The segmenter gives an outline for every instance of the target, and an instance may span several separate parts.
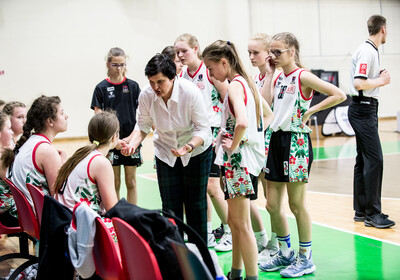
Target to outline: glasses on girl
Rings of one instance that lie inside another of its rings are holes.
[[[110,63],[110,67],[111,66],[115,68],[120,68],[118,67],[123,68],[127,65],[125,63],[119,64],[114,63]]]
[[[281,50],[275,49],[277,50],[268,50],[268,54],[271,55],[269,54],[274,54],[274,55],[277,59],[280,55],[281,56],[282,53],[289,50],[289,48],[287,49]]]

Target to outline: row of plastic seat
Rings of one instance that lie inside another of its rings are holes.
[[[155,256],[147,241],[143,239],[135,229],[127,223],[121,219],[117,218],[112,219],[116,232],[118,240],[118,245],[117,247],[107,228],[100,217],[96,219],[96,233],[94,242],[94,258],[97,274],[102,278],[106,280],[115,280],[119,279],[126,280],[140,279],[147,280],[161,280],[162,276]]]
[[[155,280],[162,279],[162,275],[159,268],[156,257],[147,241],[131,226],[121,219],[117,218],[112,219],[117,234],[118,244],[115,243],[108,229],[101,218],[96,218],[96,232],[94,240],[93,255],[97,274],[104,280],[133,280],[137,279],[144,280]],[[28,183],[27,186],[32,198],[35,210],[34,212],[26,197],[9,179],[4,180],[9,186],[16,204],[20,227],[6,227],[0,223],[0,234],[6,234],[10,236],[18,236],[20,243],[20,252],[6,255],[0,257],[0,262],[7,259],[16,258],[23,258],[28,260],[15,270],[9,279],[14,280],[24,269],[38,261],[37,257],[29,254],[28,239],[31,239],[35,244],[40,238],[40,228],[43,208],[44,194],[40,189]],[[184,279],[212,279],[209,273],[200,262],[198,258],[185,247],[178,244],[172,243],[172,246],[177,256]]]
[[[29,248],[28,239],[32,240],[34,244],[40,239],[40,223],[31,206],[22,192],[8,179],[4,179],[10,189],[14,199],[17,209],[19,223],[20,227],[6,227],[0,223],[0,234],[6,234],[9,236],[17,236],[19,239],[19,243],[20,251],[17,253],[8,254],[0,257],[0,261],[17,258],[27,259],[27,261],[23,263],[10,275],[9,280],[14,280],[26,268],[33,264],[38,262],[38,258],[36,256],[29,253]],[[27,184],[28,188],[31,193],[32,197],[41,197],[43,205],[43,198],[44,194],[37,188],[30,184]],[[37,214],[38,210],[36,210]]]

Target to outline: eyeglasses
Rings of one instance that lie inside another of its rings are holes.
[[[289,47],[288,49],[280,50],[268,50],[268,54],[275,54],[273,55],[277,58],[280,57],[282,53],[289,50]]]
[[[120,68],[118,67],[123,68],[127,65],[124,63],[120,64],[110,63],[110,67],[111,66],[115,68]]]

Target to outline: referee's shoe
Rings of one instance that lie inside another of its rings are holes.
[[[366,216],[364,223],[365,226],[369,227],[373,227],[381,229],[386,228],[388,228],[395,225],[395,222],[389,219],[388,220],[388,216],[382,213],[371,216]]]

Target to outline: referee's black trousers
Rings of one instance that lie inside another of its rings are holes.
[[[357,152],[356,161],[354,169],[354,211],[362,212],[369,216],[381,213],[381,196],[383,169],[383,155],[378,130],[378,103],[377,99],[371,98],[364,98],[361,100],[353,100],[349,107],[348,115],[350,123],[355,131],[356,137]]]

